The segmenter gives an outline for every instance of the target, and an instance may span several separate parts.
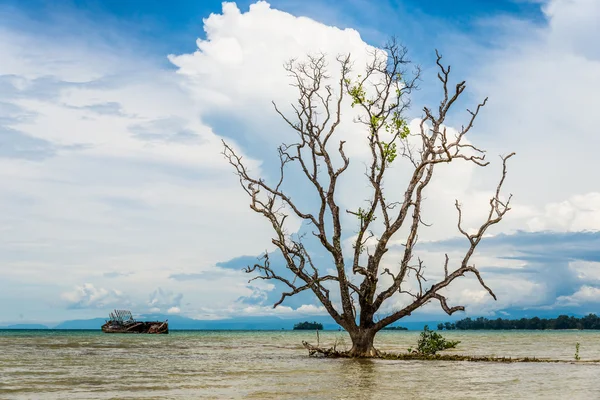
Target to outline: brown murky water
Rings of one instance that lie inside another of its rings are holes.
[[[600,399],[600,364],[493,363],[310,359],[300,344],[302,340],[316,341],[314,332],[176,332],[165,336],[142,335],[109,335],[98,332],[43,332],[20,332],[0,331],[0,399],[316,399]],[[580,359],[600,359],[600,331],[514,332],[450,332],[445,336],[463,341],[454,352],[469,355],[528,356],[573,360],[576,342],[580,342]],[[416,342],[419,332],[382,332],[377,339],[377,347],[387,351],[404,351]],[[349,342],[347,336],[339,332],[324,332],[320,334],[321,343],[333,343],[336,339],[342,347]]]

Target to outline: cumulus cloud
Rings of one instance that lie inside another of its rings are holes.
[[[559,233],[555,232],[519,232],[489,237],[483,240],[472,260],[477,265],[489,287],[496,293],[498,300],[494,301],[479,285],[476,279],[471,276],[456,282],[447,292],[452,304],[461,304],[466,306],[468,315],[489,314],[501,311],[522,312],[529,309],[534,315],[537,310],[546,310],[558,307],[570,307],[568,311],[577,312],[576,303],[570,300],[572,295],[588,286],[596,286],[600,280],[600,253],[597,248],[600,243],[600,234],[596,232]],[[421,244],[418,250],[419,256],[426,260],[428,277],[439,279],[442,273],[444,254],[448,254],[450,259],[450,268],[456,268],[456,263],[460,261],[465,244],[461,239],[448,240]]]
[[[255,287],[251,287],[252,293],[246,296],[242,296],[236,300],[237,302],[245,304],[256,305],[263,305],[266,301],[268,297],[267,291]]]
[[[174,293],[170,291],[163,289],[159,287],[154,291],[150,294],[147,306],[154,310],[168,310],[179,310],[180,313],[179,305],[180,307],[183,296],[183,293]]]
[[[103,43],[71,40],[68,46],[19,31],[2,28],[1,58],[12,61],[0,65],[0,101],[2,105],[0,113],[0,205],[3,210],[2,228],[10,239],[0,244],[3,275],[23,284],[34,277],[60,291],[86,280],[95,285],[104,285],[95,270],[109,270],[115,265],[125,265],[135,277],[109,274],[102,277],[111,279],[110,285],[134,297],[139,304],[152,287],[172,285],[171,291],[189,290],[195,303],[202,304],[213,298],[216,290],[203,281],[178,286],[175,280],[164,283],[169,275],[198,273],[231,256],[251,253],[263,248],[269,237],[268,226],[257,224],[258,219],[250,211],[235,178],[221,156],[220,138],[198,116],[203,107],[179,87],[183,85],[173,71],[149,64],[135,53],[122,54]],[[222,301],[233,301],[241,295],[236,279],[226,276],[228,289],[221,291]],[[259,164],[247,158],[257,170]]]
[[[287,100],[295,94],[295,89],[289,85],[290,80],[282,65],[290,59],[303,57],[307,54],[325,53],[332,67],[336,65],[335,58],[338,54],[356,53],[358,65],[365,59],[365,50],[373,48],[363,41],[357,31],[352,29],[340,29],[322,24],[312,19],[299,17],[274,9],[264,0],[250,5],[248,12],[242,13],[235,3],[224,2],[221,15],[214,13],[204,20],[205,40],[197,39],[198,50],[192,54],[170,55],[169,60],[178,67],[178,73],[187,77],[192,85],[188,87],[196,99],[207,107],[223,108],[227,110],[243,104],[243,108],[235,110],[249,119],[253,111],[260,110],[255,116],[262,119],[266,110],[272,110],[271,100]],[[271,136],[277,133],[265,129],[262,133]]]
[[[242,13],[234,3],[224,3],[222,14],[212,14],[205,22],[206,39],[197,41],[197,49],[194,53],[170,56],[170,60],[178,67],[178,73],[186,77],[186,90],[201,102],[210,100],[210,104],[203,108],[203,115],[215,123],[216,133],[231,137],[248,153],[264,161],[266,179],[271,181],[276,170],[276,147],[283,141],[295,141],[295,134],[274,111],[270,101],[275,101],[284,113],[293,115],[293,110],[287,105],[296,101],[297,94],[287,73],[281,65],[291,58],[304,62],[307,54],[325,54],[329,74],[334,92],[339,74],[339,64],[335,58],[340,54],[351,54],[353,62],[352,77],[361,74],[375,51],[382,51],[364,42],[357,31],[327,26],[307,18],[299,18],[272,8],[265,2],[258,2]],[[425,209],[427,222],[435,222],[433,229],[424,229],[420,237],[432,240],[456,235],[454,201],[456,197],[466,203],[465,223],[476,225],[483,216],[495,183],[486,188],[473,187],[477,168],[467,162],[456,162],[449,166],[441,165],[427,191]],[[338,202],[342,209],[355,210],[363,206],[370,193],[369,184],[363,172],[371,154],[367,144],[368,131],[352,120],[361,113],[347,102],[342,104],[343,120],[338,129],[339,135],[335,139],[345,140],[346,152],[351,159],[350,167],[338,182]],[[386,186],[387,199],[400,200],[410,177],[410,162],[399,158],[390,170]],[[305,180],[292,169],[288,174],[294,183],[283,187],[290,190],[293,198],[303,206],[315,205],[310,201],[312,188],[303,186]],[[357,228],[357,219],[350,214],[342,213],[347,235]],[[410,127],[414,131],[419,129],[419,120],[413,119]],[[496,174],[495,182],[499,175],[499,162],[491,166]],[[450,137],[457,132],[454,128],[448,127]],[[236,115],[231,115],[231,107],[236,107]],[[220,119],[228,120],[224,129]],[[417,116],[421,112],[415,107]]]
[[[600,303],[600,288],[585,285],[581,287],[578,291],[568,296],[559,296],[556,300],[556,306],[579,306],[592,303],[596,305]]]
[[[570,267],[576,275],[578,279],[589,284],[600,284],[600,261],[593,262],[589,261],[574,261],[570,263]]]
[[[595,231],[600,230],[600,193],[596,192],[592,192],[585,195],[577,195],[561,202],[547,204],[539,215],[532,218],[528,221],[528,226],[530,230],[537,231],[542,231],[546,230],[575,232],[580,231]]]
[[[600,159],[595,155],[600,141],[595,129],[600,123],[600,114],[586,111],[598,108],[600,103],[596,94],[600,89],[599,55],[595,41],[598,31],[596,22],[600,16],[598,2],[591,0],[548,0],[543,7],[546,20],[543,25],[505,19],[500,24],[505,34],[501,43],[489,51],[482,50],[469,81],[478,96],[489,96],[490,102],[478,126],[484,134],[483,140],[491,155],[515,150],[517,155],[511,164],[511,176],[507,186],[515,195],[514,204],[526,206],[542,215],[529,215],[531,229],[552,229],[567,230],[588,229],[598,222],[597,199],[597,186],[593,177],[600,166]]]
[[[486,281],[498,295],[498,302],[485,295],[473,280],[462,281],[448,291],[453,304],[466,304],[469,314],[492,313],[501,310],[515,310],[552,308],[561,305],[577,313],[577,305],[585,301],[594,302],[597,262],[599,258],[596,233],[600,228],[598,195],[593,172],[600,168],[599,158],[594,155],[600,143],[594,129],[600,122],[598,115],[581,111],[597,108],[599,83],[598,55],[592,42],[598,28],[590,22],[600,17],[598,3],[586,0],[549,0],[543,7],[546,23],[542,24],[500,18],[493,23],[503,32],[493,48],[478,48],[472,37],[460,45],[477,49],[478,61],[470,65],[471,77],[467,80],[477,99],[489,96],[490,100],[477,124],[477,142],[492,155],[516,151],[517,155],[510,163],[506,189],[514,194],[512,210],[504,221],[491,232],[496,236],[486,238],[479,247],[474,261],[484,273]],[[451,241],[456,247],[447,248],[444,241],[422,242],[425,257],[438,275],[443,263],[443,251],[448,250],[451,257],[459,257],[458,248],[466,248],[464,237]],[[495,179],[489,167],[484,173],[465,180],[466,186],[453,195],[466,194],[480,202],[485,195],[482,186]],[[464,209],[478,213],[482,210],[468,206]],[[569,71],[569,79],[558,78]]]
[[[600,36],[600,28],[597,23],[597,19],[600,14],[600,5],[597,1],[591,0],[555,0],[546,2],[543,9],[549,20],[548,42],[551,46],[559,51],[583,55],[590,60],[600,60],[600,52],[596,46],[590,46],[594,38]]]
[[[580,13],[576,7],[596,16],[597,7],[587,0],[566,1],[553,0],[544,7],[547,22],[545,26],[501,19],[505,31],[501,42],[491,50],[482,52],[469,80],[472,100],[491,97],[469,140],[488,150],[491,166],[482,170],[465,163],[441,166],[427,193],[425,222],[434,222],[433,228],[422,230],[421,239],[431,241],[432,246],[441,246],[439,240],[456,235],[456,214],[452,202],[457,197],[464,205],[466,227],[477,227],[486,210],[500,172],[500,164],[493,155],[516,151],[518,156],[510,161],[506,190],[515,194],[513,209],[504,223],[495,227],[490,233],[509,232],[513,235],[497,235],[494,244],[482,248],[475,261],[489,276],[488,282],[500,297],[496,303],[479,287],[475,279],[467,279],[449,292],[449,297],[458,303],[471,304],[473,312],[490,313],[503,309],[537,307],[552,304],[557,297],[570,295],[584,284],[572,270],[572,263],[596,260],[595,236],[568,236],[539,231],[552,230],[574,232],[598,228],[597,193],[589,172],[600,167],[594,153],[600,143],[593,129],[600,121],[594,113],[580,113],[595,103],[599,71],[590,50],[576,44],[584,37],[563,28],[573,23],[572,16]],[[227,126],[238,134],[233,138],[252,155],[269,162],[263,148],[281,143],[281,129],[267,129],[281,126],[265,113],[271,99],[285,105],[294,99],[293,88],[288,88],[284,72],[276,61],[320,50],[332,56],[351,51],[356,58],[355,73],[359,73],[369,47],[352,30],[339,30],[279,12],[261,1],[244,13],[232,4],[224,4],[222,15],[213,14],[206,21],[207,40],[199,40],[196,53],[169,57],[189,83],[188,90],[195,99],[215,99],[206,109],[206,117],[218,121],[232,105],[245,105]],[[360,174],[365,154],[360,151],[363,134],[355,125],[347,124],[342,129],[353,150],[354,174]],[[357,179],[340,183],[340,203],[343,208],[354,209],[361,205],[349,199],[360,198],[367,189]],[[399,167],[391,173],[393,194],[400,194],[407,169]],[[222,88],[209,78],[213,76],[244,77],[243,86],[232,79]],[[271,35],[281,21],[286,21],[281,35]],[[579,71],[569,79],[558,79],[565,71]],[[393,268],[395,253],[391,250],[386,261]],[[582,32],[592,32],[596,27],[583,23]],[[430,260],[441,259],[444,253],[429,253]],[[518,231],[526,228],[540,234],[527,235]],[[264,292],[248,296],[263,301]],[[330,59],[331,71],[335,75],[335,63]],[[266,87],[281,88],[272,94]],[[345,215],[345,223],[353,222]],[[324,37],[331,37],[333,46]],[[296,34],[302,30],[311,34]],[[416,128],[416,119],[410,126]]]
[[[120,291],[114,289],[96,288],[92,283],[87,283],[76,287],[73,291],[62,293],[61,298],[68,303],[67,307],[73,309],[103,309],[109,307],[116,306],[120,307],[128,305],[130,301],[126,295]]]
[[[311,304],[304,304],[296,308],[285,306],[279,306],[276,308],[254,305],[248,306],[240,310],[241,314],[245,315],[262,316],[269,316],[269,315],[285,317],[297,317],[317,315],[328,315],[326,309],[322,306]]]
[[[243,13],[234,3],[223,3],[223,10],[204,19],[205,39],[198,39],[196,52],[168,56],[176,70],[161,68],[134,52],[132,43],[119,43],[129,51],[113,50],[104,43],[72,38],[66,46],[48,38],[0,27],[2,64],[0,70],[0,199],[2,232],[9,239],[0,243],[0,263],[5,280],[23,284],[32,280],[51,286],[72,306],[96,308],[125,294],[151,310],[212,313],[202,307],[209,303],[213,310],[262,314],[280,293],[271,286],[248,286],[240,273],[221,273],[219,262],[236,259],[235,268],[242,268],[240,255],[254,255],[270,245],[270,226],[250,211],[238,183],[220,154],[222,136],[242,150],[253,172],[273,177],[274,149],[289,131],[272,109],[271,99],[284,107],[296,98],[282,64],[290,58],[324,51],[334,76],[337,53],[353,53],[357,74],[373,49],[354,29],[340,29],[274,9],[260,1]],[[593,129],[600,121],[597,113],[581,111],[596,108],[599,76],[595,21],[600,17],[597,2],[590,0],[549,0],[544,9],[548,24],[536,25],[502,19],[507,33],[492,51],[482,51],[469,81],[475,99],[491,96],[470,140],[493,155],[517,150],[517,157],[511,161],[507,189],[515,194],[513,211],[495,233],[520,229],[574,232],[600,227],[599,196],[590,172],[600,168],[596,153],[600,139]],[[533,296],[575,296],[582,283],[559,287],[539,278],[551,256],[561,261],[551,266],[566,276],[572,262],[595,262],[597,254],[591,247],[549,247],[566,236],[538,243],[530,236],[515,235],[527,245],[495,259],[488,251],[482,267],[496,270],[496,289],[512,300],[501,307],[534,304]],[[499,162],[482,171],[462,162],[442,167],[428,190],[425,221],[435,223],[421,235],[422,240],[438,241],[456,234],[454,197],[465,203],[465,224],[477,227],[499,173]],[[342,128],[353,158],[353,173],[362,176],[364,132],[348,121]],[[358,207],[367,187],[354,178],[340,183],[340,206],[351,209]],[[451,294],[459,301],[487,304],[479,290],[470,283]],[[281,312],[320,311],[302,296],[287,301]],[[406,169],[400,166],[391,172],[391,195],[401,194]],[[95,273],[112,269],[125,264],[129,275]],[[502,251],[514,245],[502,243],[502,235],[493,251]],[[343,114],[351,121],[354,111],[346,105]],[[290,231],[301,229],[298,221],[291,221]],[[159,287],[147,301],[149,288]],[[344,214],[346,224],[357,223]]]

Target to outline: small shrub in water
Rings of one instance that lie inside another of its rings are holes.
[[[578,361],[580,360],[579,351],[580,347],[580,343],[578,342],[577,341],[576,345],[575,360]]]
[[[445,339],[442,335],[434,331],[431,331],[427,325],[425,325],[424,329],[419,338],[416,351],[420,354],[427,355],[435,355],[439,351],[445,350],[451,348],[455,348],[461,341],[449,341]]]

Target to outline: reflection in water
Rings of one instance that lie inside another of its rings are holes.
[[[344,387],[354,387],[355,391],[360,392],[365,400],[369,400],[373,399],[373,388],[375,385],[375,376],[376,370],[374,360],[345,360],[345,362],[340,363],[340,367],[344,374],[346,383]]]
[[[7,399],[165,399],[322,399],[355,400],[444,398],[449,399],[498,399],[517,398],[540,399],[600,399],[600,365],[564,364],[518,364],[328,359],[309,358],[300,344],[302,340],[314,340],[314,332],[177,332],[167,336],[153,335],[107,335],[100,332],[28,332],[0,331],[0,399]],[[463,341],[455,351],[466,355],[533,356],[572,360],[577,342],[581,343],[580,354],[582,359],[600,359],[600,333],[589,331],[547,332],[448,332],[447,337]],[[419,332],[384,332],[377,337],[376,346],[385,351],[404,351],[416,342]],[[331,345],[341,337],[339,332],[323,332],[320,344]]]

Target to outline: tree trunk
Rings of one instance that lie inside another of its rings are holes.
[[[354,357],[375,357],[378,353],[373,344],[374,343],[375,331],[371,329],[358,328],[358,330],[354,332],[350,333],[351,338],[352,342],[352,347],[349,354]]]

